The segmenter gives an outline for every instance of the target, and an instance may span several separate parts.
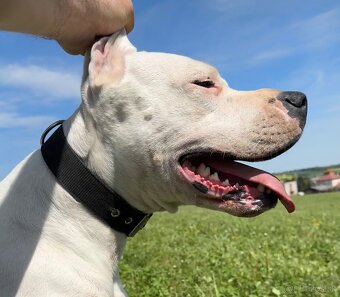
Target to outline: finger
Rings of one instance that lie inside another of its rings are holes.
[[[102,33],[105,35],[111,34],[123,28],[125,28],[127,32],[132,32],[134,25],[134,14],[133,5],[131,0],[118,0],[110,3],[112,4],[110,13],[105,16],[107,16],[105,32],[96,32],[98,33]]]
[[[82,42],[74,43],[76,42],[70,43],[60,42],[58,41],[59,44],[63,49],[66,53],[73,55],[84,55],[87,49],[91,44],[91,42]]]
[[[125,28],[127,32],[128,33],[132,31],[134,27],[134,12],[132,5],[131,7],[131,8],[132,9],[128,10],[127,19],[126,23]],[[133,4],[131,2],[131,5]]]

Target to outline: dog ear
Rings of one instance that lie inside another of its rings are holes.
[[[132,53],[136,52],[136,48],[131,44],[124,29],[119,31],[108,37],[103,37],[93,45],[90,54],[90,61],[88,70],[89,72],[89,82],[91,87],[99,88],[103,85],[120,81],[124,74],[125,64],[125,56]]]

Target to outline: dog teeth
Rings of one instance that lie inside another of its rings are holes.
[[[257,190],[262,193],[263,193],[265,189],[264,186],[265,185],[260,184],[257,186]]]
[[[252,205],[257,206],[263,207],[261,206],[263,206],[263,202],[260,200],[256,200],[252,202]]]
[[[229,186],[230,184],[228,179],[226,179],[222,184],[226,186]]]
[[[215,174],[210,175],[209,179],[215,181],[220,182],[220,180],[217,172],[213,173]]]
[[[183,166],[189,169],[190,171],[195,172],[196,171],[196,167],[193,166],[189,161],[185,161],[183,164]]]
[[[233,186],[238,187],[240,186],[239,183],[237,183]]]
[[[204,174],[205,168],[206,168],[204,163],[201,163],[198,168],[197,170],[199,175],[200,174],[201,176],[205,176],[202,174]]]
[[[203,176],[204,177],[208,177],[210,174],[210,168],[205,166],[205,164],[203,163],[201,163],[197,170],[199,175]]]
[[[243,192],[241,192],[239,196],[241,197],[239,198],[245,198],[249,195],[247,193]]]

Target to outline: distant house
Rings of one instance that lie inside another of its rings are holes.
[[[297,195],[298,193],[298,188],[297,181],[295,180],[291,180],[293,181],[289,181],[283,182],[284,187],[286,192],[290,195]]]
[[[311,184],[312,182],[311,188],[318,191],[322,192],[325,191],[340,190],[340,174],[337,173],[332,170],[327,170],[324,174],[324,175],[311,179]]]
[[[284,174],[277,174],[276,177],[280,180],[283,185],[286,192],[287,193],[290,195],[297,195],[298,193],[298,184],[295,175],[283,173]]]

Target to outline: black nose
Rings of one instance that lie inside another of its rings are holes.
[[[307,99],[305,94],[301,92],[293,91],[285,91],[287,92],[282,92],[278,95],[277,99],[280,100],[288,111],[288,115],[292,117],[293,118],[297,118],[300,122],[300,127],[303,128],[305,124],[307,113]]]
[[[293,91],[290,91],[286,92],[281,92],[278,99],[282,101],[283,101],[284,104],[287,103],[297,108],[300,108],[307,105],[307,99],[305,94],[300,92]]]

